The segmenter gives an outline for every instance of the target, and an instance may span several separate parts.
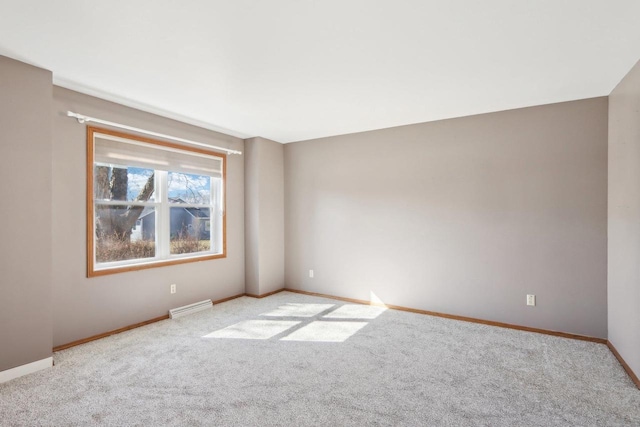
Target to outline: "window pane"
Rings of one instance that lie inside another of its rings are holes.
[[[148,258],[155,257],[155,209],[151,207],[128,206],[124,205],[114,206],[97,205],[95,209],[96,239],[95,247],[97,263]]]
[[[211,177],[206,175],[198,175],[175,172],[168,172],[168,196],[171,203],[206,204],[210,204],[211,196]]]
[[[194,208],[172,207],[170,210],[170,228],[171,254],[176,254],[191,253],[205,251],[209,251],[211,247],[211,239],[210,208]]]
[[[105,131],[88,126],[87,151],[93,153],[93,159],[88,159],[87,178],[89,193],[89,227],[87,239],[88,277],[165,265],[225,257],[224,183],[226,156],[205,150],[158,141],[114,131]]]
[[[94,166],[94,196],[96,200],[152,201],[155,201],[155,189],[154,170],[148,169],[115,165],[108,165],[96,163]]]

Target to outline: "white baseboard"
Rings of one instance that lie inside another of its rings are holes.
[[[45,369],[49,368],[53,366],[53,356],[45,359],[40,360],[3,371],[0,371],[0,384],[22,376],[26,375]]]

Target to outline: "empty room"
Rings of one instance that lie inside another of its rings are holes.
[[[5,426],[329,426],[640,426],[640,2],[633,0],[436,1],[432,0],[109,1],[0,0],[0,425]]]

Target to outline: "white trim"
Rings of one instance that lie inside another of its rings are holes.
[[[118,206],[125,205],[130,205],[144,207],[155,207],[160,205],[160,202],[143,202],[134,200],[130,201],[120,200],[112,200],[94,199],[95,205],[114,205]]]
[[[16,378],[49,368],[53,367],[53,357],[48,357],[48,358],[40,360],[23,365],[13,368],[2,371],[0,371],[0,383],[3,383],[12,380]]]

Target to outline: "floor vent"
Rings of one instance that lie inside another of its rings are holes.
[[[207,309],[212,307],[212,299],[206,300],[184,306],[176,308],[169,310],[170,315],[171,319],[173,319],[191,314],[200,311]]]

